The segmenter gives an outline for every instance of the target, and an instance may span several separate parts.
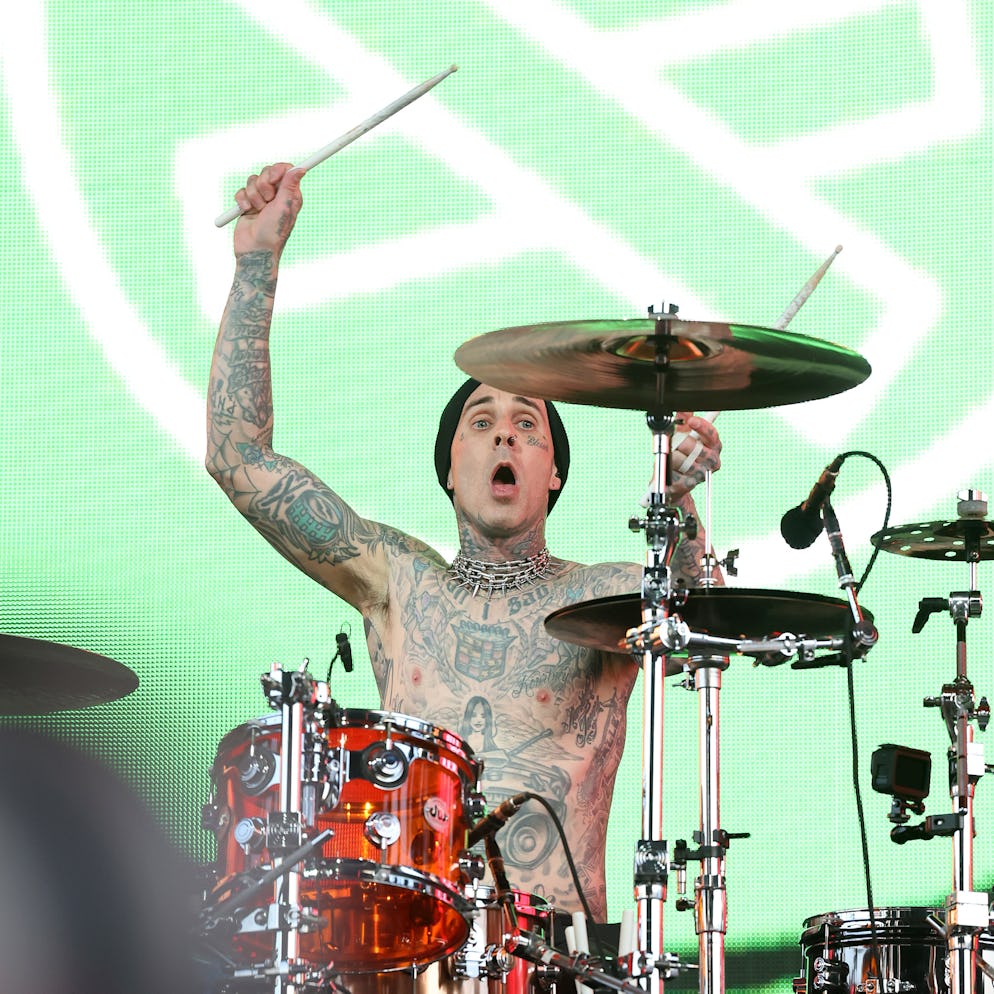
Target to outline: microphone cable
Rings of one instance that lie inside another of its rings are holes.
[[[855,795],[865,887],[866,891],[873,961],[879,980],[882,967],[874,900],[872,889],[866,822],[861,793],[859,771],[859,749],[856,720],[853,662],[851,658],[845,663],[852,760],[852,779]],[[892,486],[890,476],[883,462],[871,453],[861,450],[850,450],[840,456],[843,461],[851,456],[860,456],[868,459],[878,467],[884,479],[887,495],[886,506],[881,531],[886,531],[892,507]],[[869,560],[854,589],[859,593],[869,576],[881,547],[875,544]]]
[[[888,526],[892,507],[892,485],[890,477],[885,465],[881,460],[871,453],[863,450],[851,450],[844,453],[840,457],[843,461],[851,456],[858,456],[868,459],[878,467],[883,477],[886,489],[886,504],[881,531],[886,531]],[[856,593],[860,592],[872,569],[881,548],[874,544],[869,560],[855,588]]]
[[[558,834],[569,869],[572,881],[588,924],[588,938],[590,943],[597,948],[590,951],[595,955],[603,959],[609,955],[605,952],[601,938],[594,927],[597,923],[593,915],[579,878],[579,874],[564,831],[561,821],[552,806],[546,798],[532,792],[523,792],[524,796],[541,804],[551,819]]]

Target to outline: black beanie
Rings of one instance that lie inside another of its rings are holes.
[[[466,401],[475,389],[481,385],[479,381],[471,378],[459,387],[445,406],[441,415],[435,444],[434,459],[438,482],[452,501],[453,494],[446,485],[450,467],[452,442]],[[549,490],[548,511],[552,510],[566,482],[570,459],[569,443],[561,418],[551,402],[544,401],[552,439],[555,465],[561,482],[560,490]]]

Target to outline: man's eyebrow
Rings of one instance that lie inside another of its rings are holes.
[[[464,413],[468,412],[478,406],[494,403],[495,399],[493,396],[484,396],[466,404]],[[536,412],[541,413],[541,407],[533,400],[527,397],[515,396],[512,399],[514,402],[528,406],[535,410]]]

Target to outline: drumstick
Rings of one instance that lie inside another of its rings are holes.
[[[778,330],[784,330],[797,312],[809,297],[831,265],[836,257],[842,250],[843,246],[839,244],[832,253],[805,284],[775,324],[774,328]]]
[[[319,150],[299,164],[298,168],[309,170],[333,155],[426,93],[459,68],[456,64],[412,89],[402,96]],[[223,227],[240,216],[243,212],[237,205],[218,216],[214,222],[217,227]]]
[[[810,296],[837,256],[843,250],[841,243],[821,265],[801,289],[773,327],[778,330],[784,330],[800,308]],[[720,412],[716,411],[700,412],[698,416],[713,423]],[[689,458],[690,463],[700,453],[698,449]],[[686,459],[685,466],[689,468]]]
[[[773,327],[778,330],[785,330],[789,323],[814,290],[843,247],[840,243],[804,285]],[[710,555],[711,543],[711,484],[712,474],[709,469],[705,474],[706,494],[706,504],[704,538],[706,551]],[[681,467],[681,471],[690,467],[703,447],[698,438],[692,452],[685,460]],[[716,411],[702,412],[699,416],[713,423],[720,412]]]

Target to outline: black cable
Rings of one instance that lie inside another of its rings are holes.
[[[852,751],[852,773],[855,792],[866,890],[870,922],[871,944],[877,971],[877,978],[881,979],[881,961],[875,914],[875,907],[872,890],[868,846],[865,820],[860,787],[858,752],[858,743],[856,727],[854,682],[852,660],[846,664],[848,698]]]
[[[852,659],[846,663],[848,701],[852,752],[852,775],[855,794],[871,936],[871,948],[879,980],[882,965],[873,897],[865,818],[860,787],[858,738],[856,726],[854,681]],[[885,511],[881,531],[887,531],[892,505],[892,486],[889,474],[883,462],[871,453],[861,450],[851,450],[841,454],[842,461],[854,455],[868,459],[878,467],[884,479],[887,496]],[[875,545],[861,577],[855,587],[855,593],[859,593],[869,576],[880,550],[880,545]]]
[[[524,792],[527,798],[538,802],[544,807],[554,824],[560,839],[573,883],[588,923],[588,940],[598,948],[590,951],[600,958],[605,958],[609,955],[613,957],[613,953],[605,953],[601,940],[594,926],[597,924],[583,890],[575,863],[567,841],[563,827],[559,818],[549,802],[543,796],[530,792]]]
[[[887,493],[887,499],[883,523],[880,530],[885,531],[888,527],[892,504],[892,486],[888,471],[882,461],[871,453],[861,450],[850,450],[840,455],[840,464],[851,456],[859,456],[869,459],[879,468],[883,476]],[[855,593],[859,593],[867,579],[880,551],[880,547],[875,545],[862,575],[855,588]]]

